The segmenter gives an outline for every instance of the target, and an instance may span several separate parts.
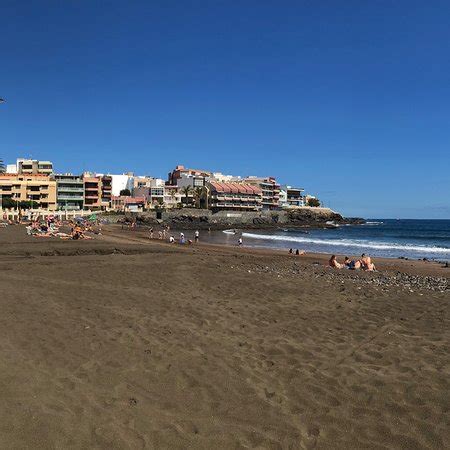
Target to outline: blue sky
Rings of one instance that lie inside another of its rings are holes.
[[[1,1],[0,94],[8,102],[0,105],[0,158],[12,163],[20,155],[52,160],[59,171],[133,172],[164,177],[177,164],[243,175],[271,175],[286,183],[303,187],[322,198],[326,204],[350,216],[417,218],[450,218],[450,2],[441,1],[213,1],[23,1]]]

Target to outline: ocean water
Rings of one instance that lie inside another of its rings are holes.
[[[294,229],[260,230],[242,231],[244,246],[264,247],[282,249],[300,249],[309,252],[315,252],[353,256],[358,256],[364,253],[374,256],[395,258],[404,257],[415,259],[427,258],[442,261],[450,261],[450,220],[398,220],[372,219],[363,225],[344,225],[334,229],[316,229],[301,231]],[[236,235],[229,231],[222,232],[221,242],[234,243],[237,239]]]

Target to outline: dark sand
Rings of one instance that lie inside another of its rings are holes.
[[[436,264],[394,260],[376,261],[383,272],[376,274],[334,272],[312,263],[325,261],[320,255],[297,258],[270,252],[208,246],[184,247],[142,240],[141,233],[122,232],[118,227],[93,241],[41,240],[26,236],[23,226],[0,229],[0,443],[0,449],[46,449],[203,448],[382,449],[449,448],[450,360],[449,292],[371,282],[400,272],[448,277],[448,270]]]

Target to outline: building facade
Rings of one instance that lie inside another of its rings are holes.
[[[244,182],[260,188],[262,192],[262,209],[267,210],[275,210],[279,208],[279,200],[280,186],[274,177],[259,177],[251,176],[244,179]]]
[[[119,196],[112,196],[111,201],[111,208],[117,211],[132,212],[142,212],[145,207],[145,202],[146,202],[144,197]]]
[[[46,175],[51,175],[53,172],[53,166],[52,162],[48,161],[43,161],[27,159],[19,158],[16,165],[18,174],[31,175],[35,175],[39,174]]]
[[[100,209],[104,210],[109,208],[111,204],[112,190],[112,180],[111,176],[105,175],[94,175],[90,173],[86,173],[83,175],[84,187],[84,208],[97,210]]]
[[[211,181],[207,183],[206,187],[208,191],[208,204],[209,208],[216,212],[223,210],[248,211],[259,211],[262,206],[262,191],[258,186],[245,183],[234,183]]]
[[[281,187],[279,198],[279,203],[280,207],[285,208],[290,208],[301,207],[305,206],[305,202],[304,189],[302,188],[297,188],[287,185]]]
[[[134,177],[132,173],[126,173],[128,174],[114,175],[110,175],[112,179],[112,196],[120,196],[120,192],[127,189],[132,193],[134,188]]]
[[[0,175],[0,193],[3,198],[9,198],[19,206],[19,202],[28,201],[36,202],[39,208],[53,211],[57,209],[56,185],[56,181],[46,175],[38,174],[9,174],[5,173]]]
[[[84,207],[84,182],[81,176],[69,174],[56,174],[55,178],[57,185],[57,207],[61,210],[82,210]]]
[[[179,186],[179,181],[182,177],[186,178],[191,177],[198,177],[203,179],[211,177],[211,172],[197,169],[192,169],[186,168],[182,165],[178,165],[173,171],[168,174],[168,179],[167,184],[172,185]]]

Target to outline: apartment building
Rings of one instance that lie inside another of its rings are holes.
[[[301,207],[305,206],[305,202],[304,189],[302,188],[297,188],[285,185],[281,187],[279,195],[279,206],[283,208],[290,208]]]
[[[148,206],[153,207],[157,205],[166,205],[168,200],[166,192],[166,188],[165,183],[163,179],[148,177],[139,177],[136,185],[140,187],[134,187],[134,195],[137,197],[144,197]]]
[[[53,172],[53,166],[52,162],[48,161],[42,161],[29,159],[19,158],[16,164],[17,169],[17,173],[27,175],[34,175],[38,174],[47,175],[51,175]]]
[[[56,181],[52,179],[47,175],[39,174],[12,174],[4,173],[0,175],[0,195],[4,198],[9,198],[18,203],[24,201],[31,201],[37,203],[39,208],[51,210],[57,210]]]
[[[55,178],[57,186],[57,203],[58,209],[67,211],[72,210],[82,210],[84,206],[84,182],[81,176],[70,174],[56,174],[54,178]]]
[[[112,179],[112,196],[120,196],[121,191],[128,189],[132,194],[134,187],[134,177],[133,173],[129,172],[124,174],[116,175],[110,175]]]
[[[107,175],[95,175],[90,173],[86,173],[83,175],[84,187],[84,209],[107,209],[111,206],[112,188],[112,177]]]
[[[120,196],[114,196],[114,194],[111,198],[111,208],[117,211],[141,212],[144,210],[146,201],[144,197]]]
[[[257,211],[261,209],[262,205],[262,191],[258,186],[245,183],[239,183],[211,181],[207,183],[206,187],[208,191],[208,197],[209,208],[216,212],[222,210],[249,211]]]
[[[173,171],[168,174],[168,180],[167,184],[172,185],[179,186],[179,182],[181,178],[196,177],[203,180],[211,177],[211,172],[197,169],[192,169],[186,168],[182,165],[177,165]]]
[[[177,186],[165,186],[164,189],[164,204],[166,207],[173,208],[178,206],[182,201],[182,193],[179,191]]]
[[[101,207],[102,209],[106,209],[110,207],[111,203],[112,193],[112,177],[108,175],[105,175],[101,176]]]
[[[279,200],[280,186],[274,177],[259,177],[251,176],[244,179],[243,182],[253,186],[257,186],[261,189],[262,193],[262,209],[267,210],[274,210],[279,208]]]

